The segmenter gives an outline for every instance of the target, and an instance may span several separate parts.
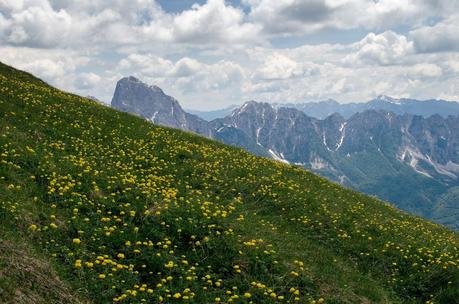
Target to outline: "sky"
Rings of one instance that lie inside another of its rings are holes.
[[[186,109],[213,110],[251,100],[281,103],[318,101],[331,98],[343,103],[367,101],[381,94],[401,98],[459,100],[459,0],[194,0],[0,0],[0,61],[30,72],[59,88],[85,96],[90,95],[110,104],[117,81],[121,78],[132,75],[149,84],[159,85],[167,94],[175,97]]]

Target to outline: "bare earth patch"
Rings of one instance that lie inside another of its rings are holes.
[[[0,239],[0,302],[5,303],[42,304],[49,303],[89,303],[78,298],[72,290],[62,282],[50,264],[46,261],[35,256],[23,245],[19,245],[9,241]]]

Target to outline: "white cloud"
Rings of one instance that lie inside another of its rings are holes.
[[[451,71],[453,73],[458,73],[459,75],[459,55],[455,55],[457,56],[453,56],[452,60],[446,62],[447,66]]]
[[[174,67],[173,63],[170,61],[154,54],[141,54],[133,53],[122,59],[119,63],[117,68],[120,73],[133,73],[137,74],[146,75],[149,77],[159,77],[166,76]]]
[[[153,54],[132,54],[119,61],[116,74],[125,76],[134,75],[149,83],[158,85],[161,87],[168,88],[168,92],[181,100],[185,106],[189,106],[193,104],[208,104],[218,100],[226,103],[228,95],[234,95],[241,91],[241,87],[243,82],[247,77],[243,68],[238,64],[234,62],[226,60],[221,60],[214,63],[205,63],[189,57],[184,57],[175,61],[163,58]]]
[[[93,89],[99,84],[101,80],[100,76],[96,74],[91,72],[92,73],[82,73],[77,76],[75,80],[75,87],[80,90],[84,90]]]
[[[89,58],[81,55],[74,51],[64,50],[33,49],[23,47],[19,48],[15,47],[0,47],[1,61],[7,64],[13,65],[14,67],[28,71],[36,75],[36,76],[44,78],[44,80],[52,82],[58,78],[67,76],[68,74],[72,73],[79,67],[84,66],[89,62]]]
[[[10,14],[3,17],[8,21],[8,24],[2,28],[2,36],[7,44],[43,47],[55,46],[56,42],[65,39],[71,25],[71,17],[65,10],[54,11],[46,1],[34,1],[37,3],[25,3],[23,7],[10,5]]]
[[[279,53],[275,53],[265,57],[264,63],[258,68],[254,74],[255,79],[270,80],[278,80],[295,78],[299,78],[312,75],[319,72],[318,68],[311,62],[300,63],[293,60],[285,55]]]
[[[196,60],[186,57],[181,59],[180,59],[169,72],[169,73],[175,77],[190,77],[194,75],[199,72],[203,68],[203,64],[202,64]]]
[[[411,77],[440,77],[442,74],[442,69],[438,65],[430,63],[418,63],[420,64],[416,64],[409,69]]]
[[[243,0],[243,3],[251,7],[250,16],[254,21],[263,25],[265,32],[273,34],[299,34],[318,31],[324,29],[348,29],[363,28],[371,30],[387,30],[402,25],[420,24],[433,16],[447,16],[459,8],[457,1],[441,0],[432,1],[428,0],[380,0],[376,1],[366,0]]]
[[[323,0],[312,0],[304,1],[288,0],[284,1],[272,0],[247,0],[246,3],[251,6],[251,10],[250,15],[252,19],[264,26],[265,31],[276,34],[283,33],[294,33],[298,31],[305,31],[310,32],[324,27],[327,22],[333,13],[334,8]]]
[[[209,0],[205,5],[195,5],[190,9],[176,15],[168,14],[153,0],[84,1],[70,1],[25,0],[17,2],[11,1],[3,3],[0,7],[0,37],[2,42],[13,45],[37,47],[60,47],[86,45],[95,48],[107,45],[119,45],[130,44],[151,46],[155,43],[177,43],[206,45],[232,43],[252,43],[259,39],[259,26],[245,21],[245,15],[242,9],[230,6],[223,0]]]
[[[206,43],[210,40],[214,42],[245,42],[249,41],[253,42],[257,37],[259,29],[256,25],[244,21],[245,14],[241,9],[226,5],[223,0],[209,0],[205,5],[199,5],[195,4],[191,10],[185,11],[174,17],[172,25],[174,38],[179,42],[196,43]]]
[[[380,94],[420,98],[453,97],[459,95],[459,42],[456,34],[459,30],[458,1],[430,0],[242,0],[250,9],[232,6],[223,0],[211,0],[178,13],[166,13],[155,0],[119,0],[113,1],[91,0],[0,0],[0,60],[33,73],[56,86],[83,95],[93,95],[105,101],[110,101],[117,80],[124,76],[133,75],[149,83],[156,84],[175,97],[188,108],[217,108],[251,99],[272,102],[288,102],[333,98],[344,101],[363,101]],[[334,33],[330,43],[309,45],[305,37],[316,35],[323,29]],[[340,34],[349,29],[357,29],[358,35],[365,31],[365,37],[358,41],[338,44]],[[287,36],[297,47],[288,47],[274,38]],[[296,41],[295,34],[305,39]]]
[[[459,51],[459,14],[456,14],[432,26],[424,26],[409,32],[414,41],[416,49],[421,52],[444,52]]]
[[[406,57],[414,52],[413,43],[404,36],[391,31],[386,31],[386,32],[379,34],[370,33],[364,38],[353,46],[358,50],[356,52],[349,55],[344,58],[344,62],[349,64],[358,63],[384,65],[389,65],[398,63]]]

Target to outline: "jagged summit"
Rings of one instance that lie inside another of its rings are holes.
[[[276,108],[285,106],[295,108],[303,112],[309,116],[320,119],[324,119],[334,113],[338,113],[347,119],[357,113],[369,110],[381,110],[393,112],[400,115],[406,114],[415,115],[420,115],[426,118],[436,114],[446,118],[450,115],[459,115],[459,102],[432,99],[428,100],[420,100],[405,98],[396,98],[386,95],[380,95],[375,98],[367,102],[362,102],[340,103],[333,101],[326,101],[302,103],[297,103],[275,104]]]
[[[135,82],[141,82],[139,79],[134,76],[127,76],[129,77],[122,78],[121,81],[124,80]]]
[[[387,103],[400,105],[402,103],[403,99],[399,99],[395,98],[385,95],[379,95],[378,97],[369,102],[383,102]]]
[[[210,131],[207,125],[207,122],[200,118],[184,111],[176,99],[164,93],[162,89],[154,85],[149,85],[132,76],[120,79],[117,83],[113,98],[111,103],[112,107],[119,110],[136,114],[156,124],[164,125],[177,128],[184,130],[188,130],[210,136]]]
[[[163,90],[158,86],[153,84],[149,84],[145,83],[136,77],[131,75],[131,76],[124,77],[119,80],[118,82],[125,83],[127,84],[128,83],[135,85],[143,86],[151,89],[160,93],[165,94]]]
[[[145,120],[55,89],[31,76],[0,64],[0,144],[2,151],[0,158],[0,303],[344,303],[456,303],[459,297],[457,268],[459,240],[457,234],[445,228],[398,210],[376,199],[329,182],[301,168],[283,164],[186,132],[155,126]],[[316,137],[307,138],[318,126],[318,121],[294,109],[280,110],[277,118],[262,112],[253,117],[246,112],[241,113],[241,122],[256,118],[252,125],[257,127],[260,142],[276,160],[285,162],[293,156],[284,150],[295,139],[312,142]],[[330,150],[341,152],[350,141],[353,129],[350,122],[346,125],[338,124],[337,142],[327,134],[325,140]],[[312,164],[317,170],[324,169],[331,160],[316,152]],[[419,151],[406,145],[405,161],[419,160]],[[152,90],[139,91],[138,101],[153,96]],[[242,125],[230,128],[236,136],[242,133]],[[422,123],[413,130],[422,134],[427,130]],[[122,97],[130,87],[121,86],[117,93]],[[367,131],[363,126],[354,126],[361,132]],[[377,171],[384,166],[376,162]],[[365,154],[358,159],[365,163]],[[382,129],[381,135],[390,134]]]
[[[430,217],[436,210],[437,193],[446,193],[455,186],[459,186],[459,154],[455,148],[459,139],[459,118],[445,118],[438,114],[429,118],[404,113],[405,109],[420,109],[407,107],[410,103],[405,100],[400,104],[394,104],[400,100],[382,95],[367,104],[341,105],[350,107],[351,113],[332,111],[337,108],[334,102],[329,102],[310,104],[329,114],[322,119],[315,118],[307,112],[290,105],[277,105],[251,100],[227,113],[225,117],[207,121],[201,119],[184,111],[175,99],[136,80],[121,80],[115,93],[113,106],[142,116],[154,123],[196,132],[232,145],[241,147],[256,154],[299,165],[317,172],[335,181],[371,194],[375,194],[394,203],[403,209]],[[453,218],[436,216],[440,222],[456,227],[457,223]],[[411,184],[425,184],[421,190],[415,187],[403,186]],[[431,110],[441,111],[442,107],[435,109],[426,109],[426,113]],[[446,106],[455,106],[451,103],[442,104]]]
[[[271,104],[264,102],[260,102],[253,100],[251,100],[246,102],[241,106],[233,110],[233,114],[238,113],[242,113],[242,112],[251,110],[252,111],[257,111],[261,109],[273,109],[273,107]]]

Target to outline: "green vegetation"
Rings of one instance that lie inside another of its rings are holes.
[[[0,64],[0,302],[17,303],[22,295],[31,303],[87,302],[100,303],[118,302],[125,303],[215,303],[220,302],[249,303],[453,303],[459,299],[459,239],[457,234],[440,226],[407,214],[377,200],[343,188],[300,168],[261,158],[198,136],[153,125],[137,117],[101,106],[92,101],[56,90],[28,74]]]
[[[449,227],[459,232],[459,187],[453,187],[444,194],[439,197],[436,201],[434,212],[432,217],[436,221],[440,221]]]

